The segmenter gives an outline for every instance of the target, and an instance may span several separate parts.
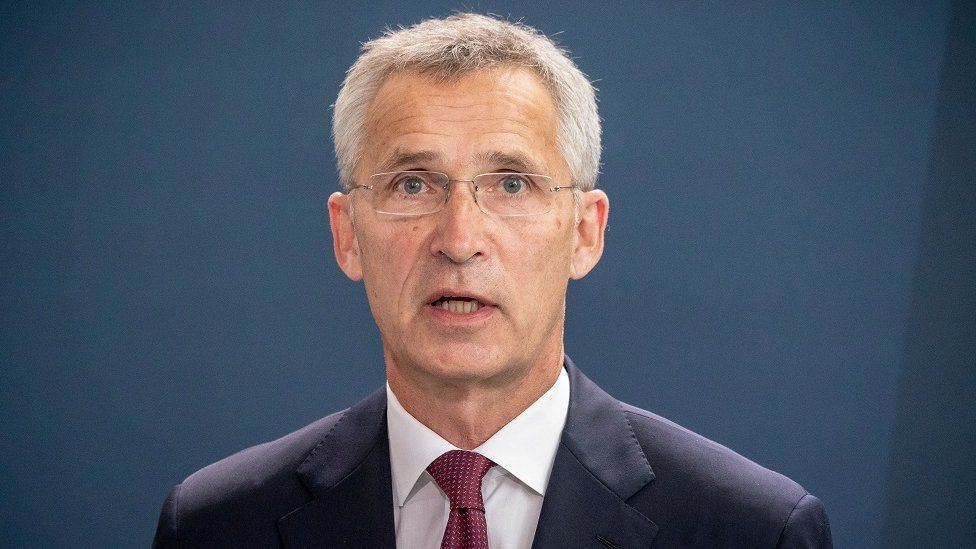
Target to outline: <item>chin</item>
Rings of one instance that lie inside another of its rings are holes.
[[[432,376],[447,381],[463,382],[489,379],[514,374],[513,359],[501,356],[497,349],[492,349],[468,345],[460,345],[434,352],[425,353],[415,362],[418,366]]]

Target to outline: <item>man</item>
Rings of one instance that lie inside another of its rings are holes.
[[[478,15],[462,14],[389,33],[368,43],[348,74],[335,105],[334,138],[344,192],[331,195],[329,208],[336,260],[348,278],[362,281],[382,339],[388,385],[352,408],[327,417],[281,439],[243,451],[190,476],[166,499],[155,541],[156,546],[434,547],[551,548],[582,547],[830,547],[829,527],[821,503],[795,483],[651,413],[617,402],[589,381],[562,352],[567,281],[585,276],[601,257],[609,205],[606,194],[594,188],[599,160],[599,122],[592,85],[561,50],[532,28]]]

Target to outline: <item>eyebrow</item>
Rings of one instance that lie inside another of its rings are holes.
[[[497,151],[482,153],[475,156],[475,161],[480,165],[489,165],[491,170],[504,169],[526,173],[530,172],[537,173],[538,169],[535,163],[527,156],[517,152],[512,153]]]
[[[501,169],[529,173],[538,173],[539,166],[528,156],[517,152],[490,151],[476,154],[473,159],[477,165],[489,166],[488,170],[497,170]],[[439,163],[443,157],[437,152],[430,150],[410,151],[397,147],[380,162],[380,172],[396,171],[405,168],[429,165]]]
[[[385,172],[394,171],[408,166],[430,164],[437,162],[441,157],[437,152],[428,150],[416,151],[407,151],[397,146],[389,155],[388,154],[380,164],[380,168],[381,172]]]

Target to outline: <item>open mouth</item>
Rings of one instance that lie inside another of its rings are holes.
[[[474,298],[455,296],[444,296],[432,302],[432,306],[441,308],[452,313],[472,313],[477,311],[485,305]]]

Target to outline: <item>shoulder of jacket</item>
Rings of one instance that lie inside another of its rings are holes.
[[[201,509],[225,505],[237,499],[253,500],[266,490],[281,492],[285,486],[297,491],[302,490],[294,471],[343,418],[345,410],[325,417],[275,440],[249,447],[199,470],[189,476],[181,483],[179,493],[179,506],[182,510]]]
[[[623,408],[635,434],[658,480],[668,480],[679,491],[706,497],[712,502],[734,506],[751,506],[787,516],[802,497],[808,493],[802,486],[785,476],[766,468],[722,445],[658,415],[623,403]]]

